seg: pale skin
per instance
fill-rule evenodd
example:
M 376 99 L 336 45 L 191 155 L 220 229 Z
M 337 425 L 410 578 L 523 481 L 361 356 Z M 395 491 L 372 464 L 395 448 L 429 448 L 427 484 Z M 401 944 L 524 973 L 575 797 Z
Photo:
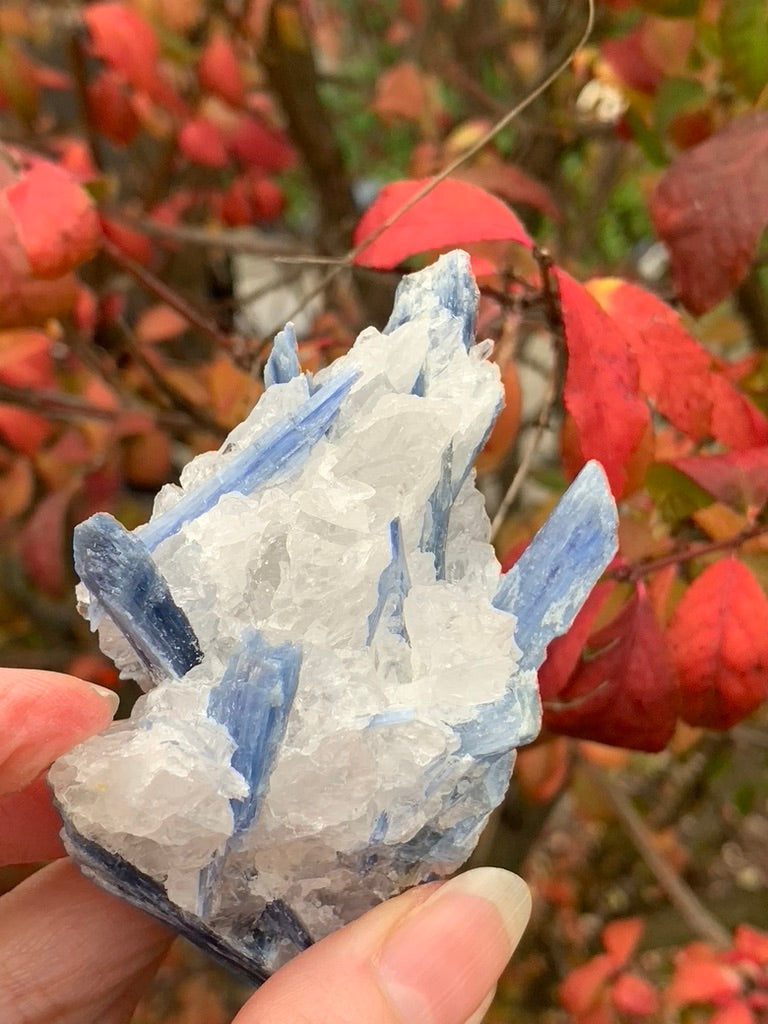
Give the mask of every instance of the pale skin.
M 105 893 L 83 878 L 65 855 L 58 838 L 59 823 L 43 779 L 51 760 L 109 724 L 116 704 L 106 693 L 76 678 L 56 673 L 0 669 L 0 865 L 53 861 L 0 899 L 0 1020 L 9 1024 L 126 1024 L 174 936 L 154 920 Z M 391 900 L 309 949 L 263 985 L 237 1015 L 235 1024 L 475 1024 L 483 1019 L 498 979 L 527 922 L 530 909 L 529 892 L 520 878 L 497 869 L 481 868 L 443 884 L 428 884 Z

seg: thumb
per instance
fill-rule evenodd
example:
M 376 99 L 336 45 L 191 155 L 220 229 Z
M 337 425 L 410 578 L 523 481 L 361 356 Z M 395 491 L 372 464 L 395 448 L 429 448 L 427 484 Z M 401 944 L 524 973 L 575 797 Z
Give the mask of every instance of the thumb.
M 520 939 L 530 913 L 530 893 L 521 878 L 500 869 L 487 867 L 464 873 L 445 883 L 422 886 L 389 901 L 315 945 L 280 970 L 262 986 L 241 1011 L 233 1024 L 283 1024 L 287 1021 L 311 1021 L 317 1024 L 476 1024 L 491 1000 L 496 982 Z

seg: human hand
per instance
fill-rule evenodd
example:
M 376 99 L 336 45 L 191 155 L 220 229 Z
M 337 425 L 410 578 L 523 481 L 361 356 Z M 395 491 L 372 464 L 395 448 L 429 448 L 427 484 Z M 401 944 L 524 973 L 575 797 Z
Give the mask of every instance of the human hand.
M 50 802 L 43 774 L 53 759 L 110 723 L 117 702 L 114 695 L 75 678 L 55 673 L 0 669 L 0 866 L 58 858 L 0 899 L 0 1020 L 5 1024 L 125 1024 L 173 938 L 162 925 L 86 881 L 64 854 L 58 835 L 60 824 Z M 491 1000 L 495 984 L 527 922 L 530 906 L 528 890 L 519 878 L 497 869 L 481 868 L 445 882 L 421 886 L 389 901 L 298 956 L 261 987 L 237 1015 L 235 1024 L 466 1024 L 479 1023 Z

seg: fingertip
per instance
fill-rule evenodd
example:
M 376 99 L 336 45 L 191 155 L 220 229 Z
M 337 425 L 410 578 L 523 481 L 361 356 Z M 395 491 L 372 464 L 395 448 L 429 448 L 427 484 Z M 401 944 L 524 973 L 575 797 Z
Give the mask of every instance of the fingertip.
M 119 700 L 117 694 L 66 674 L 34 670 L 0 669 L 0 794 L 17 791 L 30 783 L 59 756 L 83 740 L 105 728 L 111 722 Z

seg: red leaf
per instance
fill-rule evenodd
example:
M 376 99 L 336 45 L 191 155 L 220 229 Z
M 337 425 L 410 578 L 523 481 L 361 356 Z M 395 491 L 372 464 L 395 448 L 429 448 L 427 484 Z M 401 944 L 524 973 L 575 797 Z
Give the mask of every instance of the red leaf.
M 667 632 L 672 657 L 679 677 L 682 703 L 681 716 L 692 725 L 726 730 L 755 710 L 768 696 L 768 601 L 752 573 L 738 560 L 728 557 L 720 560 L 707 568 L 688 588 L 676 609 Z
M 640 443 L 649 423 L 649 412 L 639 393 L 639 369 L 627 338 L 616 321 L 605 312 L 585 288 L 563 271 L 556 269 L 568 355 L 564 395 L 564 402 L 577 430 L 580 449 L 585 460 L 594 458 L 602 463 L 616 497 L 620 497 L 627 481 L 626 463 Z
M 297 158 L 296 151 L 284 134 L 268 126 L 258 119 L 251 117 L 243 117 L 237 128 L 228 141 L 228 147 L 231 153 L 240 163 L 250 167 L 257 168 L 268 174 L 277 173 L 290 169 L 295 165 Z
M 609 624 L 594 634 L 567 686 L 560 692 L 557 703 L 544 703 L 544 722 L 552 731 L 625 748 L 652 751 L 661 750 L 670 739 L 675 727 L 678 703 L 677 687 L 662 633 L 643 590 L 639 589 Z
M 623 967 L 634 953 L 644 929 L 644 923 L 640 918 L 635 917 L 612 921 L 605 926 L 602 932 L 601 938 L 605 951 L 612 959 L 616 967 Z
M 185 122 L 178 136 L 178 146 L 180 151 L 188 160 L 201 166 L 216 169 L 221 169 L 227 166 L 229 159 L 227 149 L 221 131 L 210 121 L 204 118 L 195 118 Z
M 608 596 L 615 586 L 613 583 L 600 583 L 592 590 L 573 622 L 568 632 L 552 641 L 547 648 L 547 656 L 538 673 L 538 682 L 542 701 L 551 701 L 557 699 L 576 667 L 598 614 Z
M 59 597 L 63 594 L 67 580 L 64 558 L 64 542 L 67 510 L 72 492 L 67 488 L 50 493 L 38 502 L 23 531 L 20 540 L 20 553 L 22 562 L 29 578 L 49 596 Z
M 198 67 L 198 77 L 202 87 L 235 107 L 242 103 L 245 91 L 244 81 L 231 40 L 223 32 L 214 32 L 202 53 Z
M 621 325 L 637 360 L 640 372 L 640 388 L 654 403 L 660 413 L 676 427 L 694 440 L 713 438 L 735 448 L 744 448 L 768 442 L 768 420 L 727 380 L 711 355 L 684 329 L 676 312 L 652 294 L 637 286 L 615 279 L 596 279 L 587 284 L 587 289 L 607 312 Z
M 104 69 L 87 87 L 87 101 L 89 121 L 92 127 L 116 145 L 127 145 L 133 140 L 139 129 L 139 120 L 131 104 L 125 81 L 122 75 L 110 69 Z
M 650 203 L 650 211 L 657 233 L 670 250 L 673 277 L 679 297 L 691 312 L 699 316 L 727 296 L 744 278 L 753 259 L 759 239 L 768 222 L 768 111 L 737 118 L 715 135 L 679 156 L 659 181 Z
M 741 991 L 741 980 L 737 972 L 730 968 L 717 962 L 711 950 L 707 951 L 710 955 L 698 951 L 695 947 L 693 952 L 683 951 L 679 957 L 672 980 L 666 992 L 666 999 L 673 1006 L 693 1004 L 721 1004 L 729 1001 Z
M 464 182 L 449 179 L 439 183 L 432 191 L 400 217 L 369 245 L 365 246 L 355 258 L 355 264 L 376 269 L 392 269 L 411 256 L 433 250 L 492 240 L 514 241 L 530 249 L 532 242 L 520 221 L 504 203 L 481 189 Z M 361 219 L 355 230 L 354 245 L 359 245 L 376 231 L 426 185 L 429 179 L 397 181 L 383 188 L 374 202 Z
M 734 934 L 734 950 L 742 958 L 760 966 L 768 966 L 768 933 L 762 932 L 745 925 L 736 927 Z
M 635 1017 L 646 1017 L 657 1012 L 659 1005 L 659 996 L 657 992 L 647 981 L 631 973 L 624 973 L 616 981 L 612 989 L 612 999 L 614 1007 L 620 1013 Z
M 605 990 L 605 984 L 615 969 L 614 961 L 607 955 L 599 955 L 574 970 L 567 976 L 561 985 L 558 992 L 559 1000 L 564 1009 L 573 1014 L 580 1017 L 596 1006 Z
M 19 180 L 6 188 L 0 196 L 0 218 L 10 218 L 33 275 L 37 277 L 51 279 L 60 277 L 94 255 L 100 236 L 99 220 L 92 200 L 69 173 L 46 161 L 35 158 L 23 158 L 26 166 Z
M 133 260 L 143 265 L 149 264 L 152 258 L 152 244 L 147 236 L 114 220 L 102 216 L 101 223 L 104 235 L 118 247 L 122 252 Z
M 512 205 L 523 204 L 531 207 L 558 222 L 562 220 L 562 216 L 549 190 L 542 184 L 514 165 L 495 160 L 488 160 L 482 163 L 457 170 L 452 176 L 493 193 Z
M 718 1011 L 710 1018 L 709 1024 L 756 1024 L 754 1015 L 748 1005 L 744 1002 L 740 1000 L 735 1000 Z
M 600 47 L 601 55 L 621 81 L 629 88 L 648 95 L 653 95 L 663 77 L 662 71 L 651 61 L 646 42 L 646 34 L 642 25 L 624 37 L 605 40 Z
M 84 9 L 82 16 L 90 34 L 94 54 L 115 70 L 119 71 L 131 85 L 140 90 L 151 91 L 156 81 L 156 66 L 158 58 L 158 41 L 152 28 L 142 17 L 122 3 L 105 2 L 91 5 Z
M 768 499 L 768 447 L 761 447 L 719 455 L 679 458 L 672 461 L 674 468 L 686 475 L 717 500 L 736 509 L 756 512 L 762 509 Z

